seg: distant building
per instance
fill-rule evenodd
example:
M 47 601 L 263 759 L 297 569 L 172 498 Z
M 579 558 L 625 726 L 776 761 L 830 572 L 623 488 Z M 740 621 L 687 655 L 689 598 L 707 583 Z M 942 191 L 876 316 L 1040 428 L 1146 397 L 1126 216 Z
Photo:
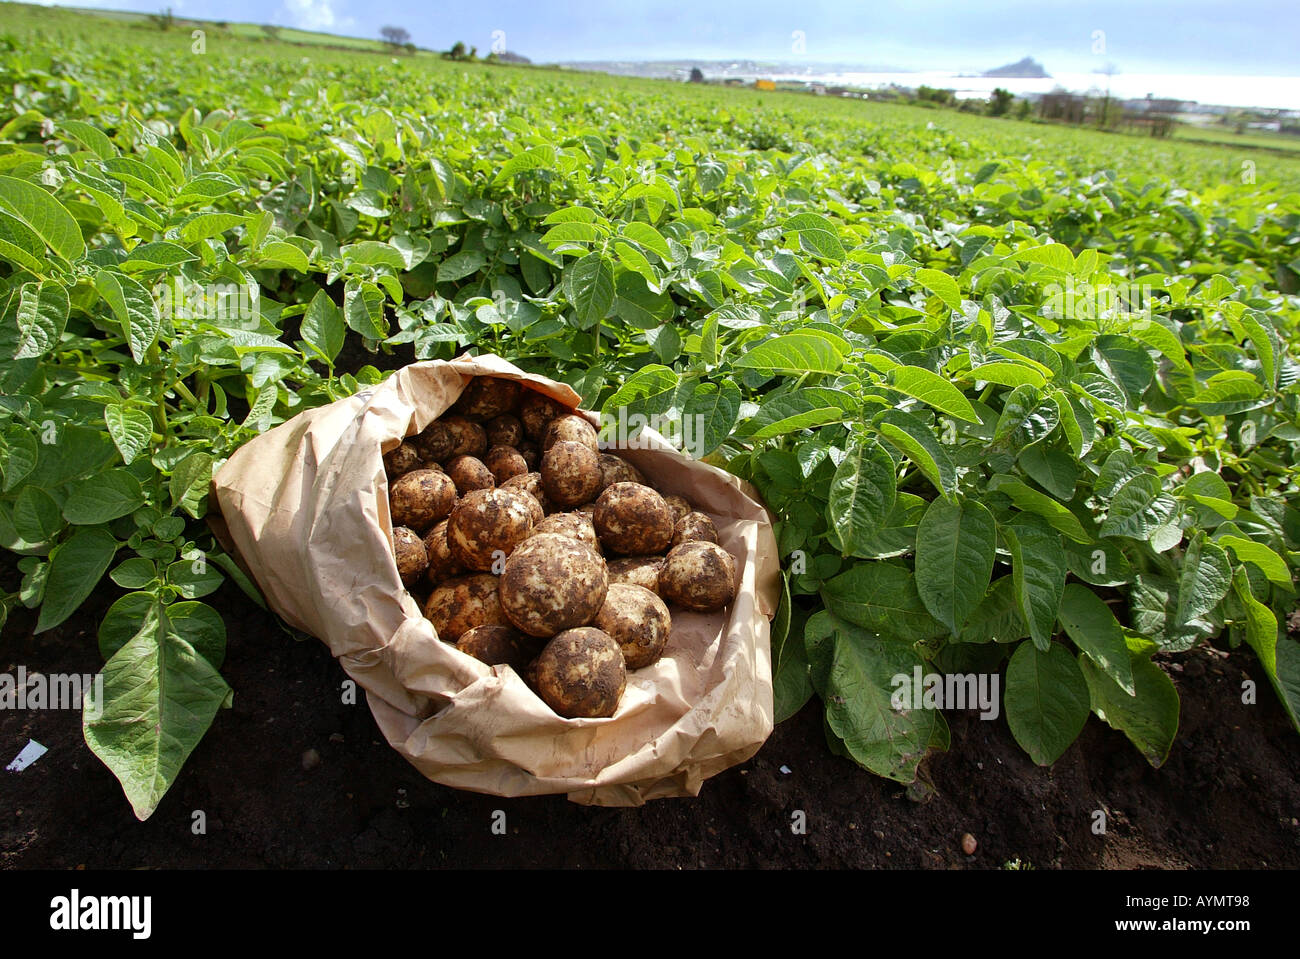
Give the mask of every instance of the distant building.
M 774 91 L 776 88 L 775 82 L 769 79 L 757 79 L 755 82 L 755 87 L 757 90 L 768 91 Z

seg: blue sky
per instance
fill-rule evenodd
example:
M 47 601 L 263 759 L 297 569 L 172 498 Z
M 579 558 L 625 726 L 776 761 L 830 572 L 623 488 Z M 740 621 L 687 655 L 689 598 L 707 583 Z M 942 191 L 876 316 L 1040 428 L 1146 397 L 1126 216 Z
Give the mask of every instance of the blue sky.
M 170 5 L 177 15 L 205 19 L 272 23 L 371 38 L 386 23 L 406 28 L 420 46 L 443 49 L 460 39 L 486 53 L 500 30 L 507 48 L 539 61 L 591 59 L 753 59 L 857 63 L 954 70 L 987 69 L 1031 54 L 1055 72 L 1091 70 L 1109 61 L 1125 72 L 1218 73 L 1300 76 L 1300 2 L 1292 0 L 1134 0 L 968 0 L 656 0 L 489 0 L 425 3 L 396 0 L 152 0 L 75 0 L 66 4 L 152 11 Z M 797 30 L 803 35 L 803 52 L 798 52 Z M 1105 49 L 1096 53 L 1099 33 Z

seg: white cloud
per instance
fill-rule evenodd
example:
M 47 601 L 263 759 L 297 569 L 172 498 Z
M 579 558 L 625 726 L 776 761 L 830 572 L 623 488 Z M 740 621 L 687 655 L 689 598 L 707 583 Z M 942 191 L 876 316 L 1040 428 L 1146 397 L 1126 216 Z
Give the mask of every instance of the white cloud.
M 293 26 L 307 30 L 323 30 L 342 25 L 333 7 L 334 0 L 285 0 L 285 8 Z

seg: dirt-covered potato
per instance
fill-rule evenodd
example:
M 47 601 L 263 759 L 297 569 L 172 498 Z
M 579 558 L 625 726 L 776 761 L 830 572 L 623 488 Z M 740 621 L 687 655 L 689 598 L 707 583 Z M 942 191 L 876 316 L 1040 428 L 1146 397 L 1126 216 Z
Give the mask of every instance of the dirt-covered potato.
M 426 572 L 428 565 L 427 551 L 419 535 L 407 527 L 399 526 L 393 528 L 393 540 L 396 563 L 402 582 L 410 586 Z
M 482 425 L 463 416 L 453 415 L 444 417 L 442 421 L 452 433 L 454 443 L 451 453 L 447 458 L 464 455 L 482 457 L 487 449 L 487 440 L 486 433 Z
M 445 420 L 436 420 L 427 426 L 425 430 L 408 441 L 416 448 L 426 463 L 439 463 L 451 457 L 456 447 L 457 434 Z
M 664 496 L 664 498 L 672 514 L 674 524 L 695 509 L 686 498 L 679 495 L 673 494 Z
M 451 554 L 457 562 L 469 569 L 479 571 L 491 571 L 498 550 L 507 557 L 533 530 L 533 514 L 521 492 L 493 489 L 473 490 L 462 498 L 449 517 L 447 536 Z
M 506 413 L 493 418 L 485 426 L 489 447 L 502 446 L 517 447 L 524 437 L 522 424 L 516 416 Z
M 515 476 L 528 473 L 528 467 L 526 462 L 523 458 L 514 448 L 507 446 L 494 446 L 490 448 L 482 461 L 495 479 L 497 485 L 501 485 L 507 480 Z
M 596 718 L 613 716 L 626 685 L 626 666 L 618 643 L 603 631 L 588 626 L 562 631 L 549 642 L 538 657 L 535 668 L 538 694 L 557 714 L 569 718 Z
M 537 641 L 531 638 L 524 638 L 513 627 L 496 625 L 482 625 L 465 631 L 455 643 L 458 649 L 488 665 L 508 665 L 522 675 L 531 661 L 535 657 Z
M 534 527 L 533 536 L 550 533 L 573 538 L 585 544 L 598 553 L 602 551 L 590 514 L 577 512 L 553 513 Z
M 619 583 L 640 586 L 657 594 L 660 594 L 659 579 L 664 560 L 663 556 L 636 556 L 612 560 L 607 563 L 607 568 L 610 584 Z
M 421 468 L 423 464 L 422 458 L 415 446 L 410 443 L 404 442 L 397 447 L 385 454 L 383 459 L 387 475 L 391 478 L 397 477 L 413 470 Z
M 500 485 L 503 489 L 518 489 L 531 495 L 541 506 L 545 513 L 550 513 L 553 508 L 546 496 L 540 472 L 532 472 L 512 477 Z
M 443 520 L 434 526 L 424 538 L 424 545 L 428 560 L 428 567 L 426 577 L 429 584 L 436 587 L 449 578 L 460 575 L 465 572 L 464 567 L 459 564 L 451 554 L 447 536 L 448 520 Z
M 596 502 L 594 525 L 603 546 L 611 552 L 622 555 L 644 555 L 661 552 L 669 546 L 674 532 L 671 513 L 663 498 L 654 490 L 641 484 L 620 481 L 602 491 Z
M 659 659 L 667 642 L 671 628 L 671 620 L 667 606 L 654 592 L 640 586 L 625 584 L 610 584 L 605 601 L 593 624 L 614 639 L 620 646 L 628 670 L 635 670 L 652 664 Z
M 485 376 L 477 376 L 468 384 L 455 404 L 455 413 L 480 420 L 487 420 L 511 412 L 516 406 L 520 396 L 521 388 L 518 382 L 497 377 Z
M 602 476 L 601 491 L 617 482 L 631 482 L 646 485 L 643 474 L 627 460 L 610 453 L 600 453 L 599 459 Z
M 694 510 L 678 520 L 674 527 L 672 545 L 677 546 L 686 542 L 697 541 L 718 542 L 718 535 L 716 526 L 708 515 Z
M 416 531 L 424 531 L 449 514 L 456 502 L 456 486 L 449 476 L 439 470 L 421 469 L 403 474 L 390 485 L 390 512 L 394 526 L 405 526 Z
M 541 446 L 543 454 L 558 442 L 566 441 L 579 443 L 598 453 L 599 443 L 597 431 L 584 417 L 574 414 L 565 414 L 555 418 L 548 423 L 542 441 Z
M 519 415 L 526 436 L 536 440 L 541 439 L 549 422 L 553 419 L 568 412 L 567 408 L 540 393 L 525 388 L 522 394 Z
M 457 490 L 462 496 L 474 490 L 489 489 L 496 485 L 494 474 L 484 462 L 473 456 L 464 455 L 452 457 L 446 464 L 446 471 L 455 484 Z
M 734 557 L 717 544 L 695 540 L 673 548 L 666 557 L 659 576 L 660 593 L 666 599 L 689 609 L 702 612 L 712 612 L 722 609 L 734 599 L 736 569 Z
M 563 510 L 589 501 L 597 494 L 602 476 L 599 466 L 599 455 L 592 449 L 580 443 L 560 440 L 548 449 L 543 456 L 540 470 L 544 490 L 549 500 Z
M 488 572 L 451 579 L 432 591 L 424 609 L 424 614 L 432 623 L 440 639 L 454 644 L 465 632 L 478 626 L 491 625 L 509 626 L 510 622 L 505 616 L 498 595 L 498 578 Z
M 540 448 L 535 441 L 529 439 L 525 439 L 516 444 L 516 449 L 523 458 L 530 471 L 536 471 L 540 462 L 541 454 Z
M 517 548 L 506 561 L 500 580 L 501 606 L 512 624 L 532 636 L 549 637 L 565 629 L 590 624 L 604 602 L 608 581 L 604 560 L 589 547 L 574 539 L 556 534 L 546 534 L 531 538 Z

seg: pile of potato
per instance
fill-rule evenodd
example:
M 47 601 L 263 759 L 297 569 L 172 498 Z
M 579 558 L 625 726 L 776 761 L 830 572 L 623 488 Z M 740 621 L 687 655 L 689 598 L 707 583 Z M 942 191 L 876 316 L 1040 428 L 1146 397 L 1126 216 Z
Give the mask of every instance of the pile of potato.
M 487 664 L 510 664 L 557 714 L 567 717 L 613 716 L 626 685 L 627 672 L 656 663 L 670 638 L 671 619 L 667 602 L 702 613 L 724 609 L 735 597 L 735 559 L 718 544 L 715 523 L 681 496 L 661 496 L 628 461 L 599 449 L 596 428 L 575 412 L 513 380 L 477 376 L 449 412 L 385 456 L 397 568 L 408 589 L 432 588 L 422 608 L 441 638 Z

